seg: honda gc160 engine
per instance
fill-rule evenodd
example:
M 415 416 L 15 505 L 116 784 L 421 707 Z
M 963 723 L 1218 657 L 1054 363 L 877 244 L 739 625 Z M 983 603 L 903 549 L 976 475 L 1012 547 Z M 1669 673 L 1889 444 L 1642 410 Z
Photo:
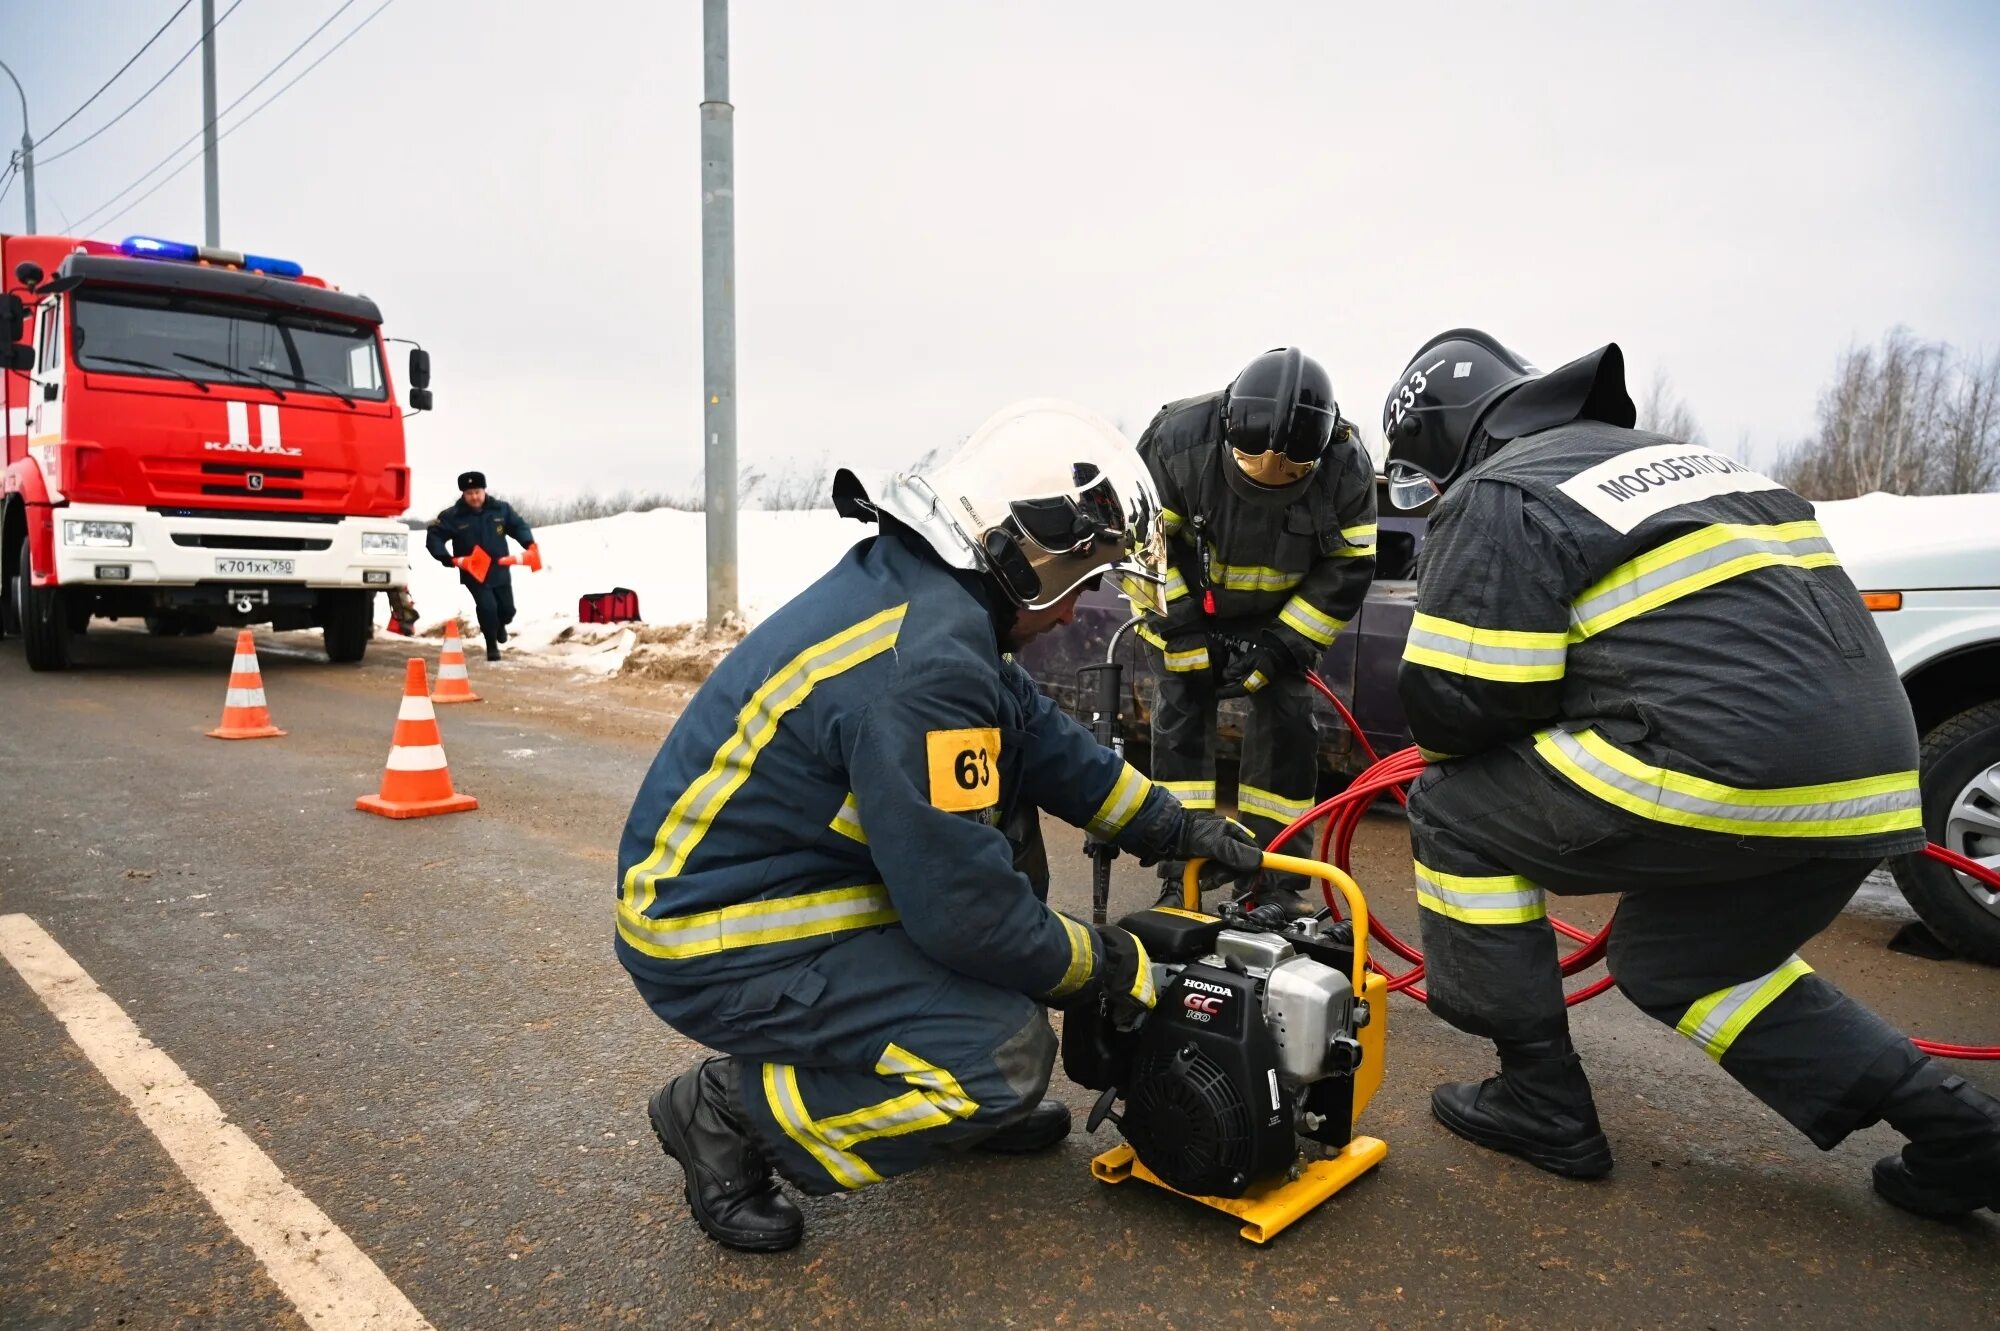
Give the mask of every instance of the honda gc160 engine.
M 1143 942 L 1156 968 L 1158 1004 L 1133 1030 L 1073 1012 L 1064 1023 L 1064 1064 L 1071 1081 L 1103 1092 L 1088 1124 L 1093 1131 L 1108 1117 L 1118 1124 L 1128 1144 L 1098 1157 L 1093 1170 L 1110 1183 L 1137 1176 L 1244 1218 L 1244 1236 L 1261 1242 L 1379 1161 L 1387 1151 L 1382 1142 L 1353 1134 L 1354 1121 L 1382 1079 L 1386 983 L 1364 970 L 1366 915 L 1356 890 L 1354 920 L 1286 919 L 1279 910 L 1224 905 L 1217 915 L 1157 906 L 1118 922 Z M 1338 874 L 1318 862 L 1271 858 L 1288 870 Z

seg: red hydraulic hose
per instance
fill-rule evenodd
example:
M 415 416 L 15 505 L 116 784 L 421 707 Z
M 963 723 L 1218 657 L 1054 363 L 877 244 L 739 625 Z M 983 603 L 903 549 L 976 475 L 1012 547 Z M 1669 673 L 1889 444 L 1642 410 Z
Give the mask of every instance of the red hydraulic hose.
M 1406 787 L 1427 765 L 1416 747 L 1405 748 L 1383 758 L 1377 754 L 1349 710 L 1316 673 L 1309 671 L 1306 680 L 1334 707 L 1372 764 L 1339 794 L 1315 806 L 1275 837 L 1266 850 L 1276 852 L 1322 817 L 1327 821 L 1318 839 L 1317 858 L 1348 870 L 1354 837 L 1367 810 L 1385 792 L 1407 805 Z M 1422 950 L 1400 939 L 1377 919 L 1370 919 L 1370 941 L 1412 965 L 1408 970 L 1394 974 L 1373 955 L 1368 965 L 1389 978 L 1388 989 L 1425 1003 L 1427 995 L 1418 985 L 1425 971 Z M 1578 946 L 1560 960 L 1561 973 L 1567 978 L 1590 968 L 1604 958 L 1612 925 L 1608 923 L 1594 935 L 1551 916 L 1551 927 Z M 2000 873 L 1935 843 L 1926 845 L 1923 854 L 2000 891 Z M 2000 1046 L 1973 1046 L 1912 1039 L 1918 1049 L 1938 1057 L 1974 1061 L 2000 1061 Z M 1572 1007 L 1608 991 L 1616 981 L 1608 974 L 1566 996 L 1566 1004 Z M 1321 883 L 1329 907 L 1338 919 L 1340 908 L 1328 883 Z

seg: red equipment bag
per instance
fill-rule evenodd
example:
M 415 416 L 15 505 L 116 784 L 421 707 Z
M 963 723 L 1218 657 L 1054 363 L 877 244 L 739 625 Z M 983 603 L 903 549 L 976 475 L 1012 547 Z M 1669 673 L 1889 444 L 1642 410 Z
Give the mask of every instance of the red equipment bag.
M 638 599 L 634 591 L 624 588 L 615 588 L 608 592 L 583 595 L 579 598 L 578 617 L 580 623 L 614 623 L 636 621 L 641 618 Z

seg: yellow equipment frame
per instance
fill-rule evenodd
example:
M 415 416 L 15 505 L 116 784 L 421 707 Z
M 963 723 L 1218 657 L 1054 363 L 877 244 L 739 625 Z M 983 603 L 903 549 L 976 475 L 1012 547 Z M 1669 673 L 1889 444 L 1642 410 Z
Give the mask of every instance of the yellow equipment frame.
M 1129 1144 L 1122 1143 L 1092 1159 L 1093 1176 L 1109 1185 L 1137 1179 L 1228 1214 L 1243 1222 L 1239 1234 L 1251 1243 L 1264 1244 L 1379 1163 L 1387 1155 L 1387 1144 L 1373 1137 L 1355 1136 L 1336 1156 L 1297 1165 L 1294 1173 L 1253 1187 L 1236 1199 L 1183 1193 L 1167 1184 L 1140 1162 Z M 1368 1019 L 1358 1034 L 1364 1056 L 1354 1078 L 1353 1111 L 1356 1120 L 1382 1082 L 1388 1009 L 1386 979 L 1365 971 L 1369 915 L 1361 889 L 1349 875 L 1332 865 L 1297 857 L 1265 854 L 1264 868 L 1326 880 L 1343 894 L 1354 927 L 1353 992 L 1367 1003 Z M 1183 883 L 1184 907 L 1199 912 L 1198 871 L 1203 861 L 1189 861 Z

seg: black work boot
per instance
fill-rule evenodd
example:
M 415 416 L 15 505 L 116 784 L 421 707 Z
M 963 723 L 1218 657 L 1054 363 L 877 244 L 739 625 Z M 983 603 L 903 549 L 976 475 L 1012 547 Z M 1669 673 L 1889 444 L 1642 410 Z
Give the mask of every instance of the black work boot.
M 1453 1133 L 1478 1145 L 1518 1155 L 1537 1167 L 1568 1178 L 1593 1179 L 1608 1175 L 1613 1163 L 1609 1144 L 1600 1128 L 1587 1078 L 1567 1035 L 1553 1040 L 1498 1045 L 1502 1074 L 1478 1083 L 1446 1084 L 1433 1090 L 1432 1104 L 1435 1117 Z
M 1161 888 L 1154 906 L 1180 908 L 1183 904 L 1185 861 L 1170 860 L 1161 862 L 1157 867 L 1156 871 L 1161 881 Z
M 1933 1218 L 1957 1218 L 1986 1207 L 2000 1212 L 2000 1102 L 1927 1058 L 1887 1095 L 1879 1111 L 1881 1117 L 1910 1139 L 1900 1154 L 1884 1157 L 1873 1168 L 1875 1190 L 1891 1203 L 1910 1212 Z
M 1304 918 L 1315 914 L 1325 904 L 1316 880 L 1297 874 L 1265 871 L 1255 893 L 1255 900 L 1260 905 L 1274 904 L 1282 908 L 1289 918 Z
M 486 649 L 486 659 L 490 662 L 496 662 L 502 659 L 498 641 L 493 633 L 487 633 L 485 637 Z
M 749 1135 L 736 1093 L 737 1075 L 734 1063 L 726 1058 L 712 1058 L 663 1087 L 649 1100 L 648 1113 L 655 1133 L 666 1153 L 682 1166 L 686 1196 L 696 1222 L 711 1237 L 728 1248 L 756 1252 L 782 1251 L 798 1245 L 803 1233 L 803 1216 L 772 1176 L 772 1169 Z
M 1053 1147 L 1069 1135 L 1071 1128 L 1071 1114 L 1068 1106 L 1054 1099 L 1044 1099 L 1026 1115 L 998 1129 L 977 1143 L 975 1149 L 1002 1154 L 1029 1154 Z

